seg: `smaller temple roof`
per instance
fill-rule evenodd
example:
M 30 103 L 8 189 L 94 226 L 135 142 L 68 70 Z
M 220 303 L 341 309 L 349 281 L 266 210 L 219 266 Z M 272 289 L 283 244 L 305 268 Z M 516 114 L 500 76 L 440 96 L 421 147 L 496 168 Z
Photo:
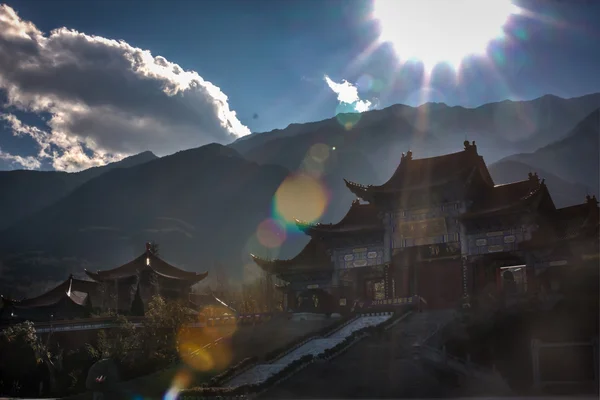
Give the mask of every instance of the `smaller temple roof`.
M 66 291 L 59 291 L 62 285 L 43 295 L 35 298 L 20 301 L 16 300 L 9 300 L 2 297 L 3 305 L 10 313 L 11 318 L 18 320 L 24 320 L 28 319 L 36 321 L 42 321 L 49 320 L 53 318 L 60 319 L 76 316 L 86 316 L 92 307 L 88 293 L 86 293 L 74 290 L 74 279 L 68 279 L 69 285 Z M 3 315 L 3 319 L 8 316 Z
M 599 234 L 600 222 L 600 211 L 596 197 L 587 196 L 585 203 L 557 209 L 550 213 L 546 216 L 547 226 L 534 233 L 532 239 L 522 243 L 521 247 L 543 247 L 547 246 L 551 243 L 560 241 L 578 239 L 586 237 L 592 237 Z
M 342 220 L 335 224 L 325 224 L 319 223 L 313 224 L 301 221 L 296 219 L 296 224 L 300 230 L 309 235 L 324 233 L 352 233 L 370 231 L 383 231 L 383 225 L 378 216 L 379 211 L 373 204 L 361 204 L 359 200 L 354 200 L 349 210 Z
M 166 262 L 153 253 L 147 247 L 147 251 L 142 254 L 131 261 L 119 267 L 113 269 L 94 272 L 84 270 L 88 276 L 96 281 L 108 281 L 128 278 L 133 277 L 146 270 L 152 271 L 158 275 L 167 279 L 171 279 L 188 281 L 193 284 L 205 279 L 209 272 L 199 273 L 186 271 L 171 265 Z
M 544 204 L 551 210 L 555 210 L 555 207 L 543 178 L 540 182 L 538 175 L 530 173 L 527 180 L 520 181 L 507 184 L 495 185 L 480 198 L 475 201 L 468 211 L 460 216 L 461 219 L 468 219 L 497 214 L 501 214 L 510 213 L 514 211 L 521 211 L 526 207 L 535 207 L 541 205 L 544 200 L 548 203 Z
M 273 273 L 279 275 L 283 273 L 289 273 L 313 271 L 326 271 L 333 270 L 333 264 L 324 244 L 319 240 L 312 238 L 309 242 L 298 255 L 291 259 L 281 259 L 269 260 L 250 254 L 255 263 L 267 272 Z
M 11 300 L 3 298 L 4 302 L 12 304 L 19 307 L 38 307 L 56 304 L 58 302 L 66 295 L 77 303 L 81 295 L 85 295 L 83 301 L 87 297 L 87 293 L 96 290 L 97 282 L 78 279 L 70 275 L 69 278 L 54 288 L 38 296 L 20 300 Z
M 346 186 L 359 197 L 372 202 L 374 193 L 391 193 L 429 188 L 443 185 L 458 181 L 466 181 L 475 169 L 479 170 L 483 180 L 491 186 L 493 183 L 482 157 L 478 155 L 475 143 L 464 142 L 464 151 L 439 156 L 419 159 L 413 159 L 410 150 L 406 155 L 402 155 L 401 162 L 389 180 L 381 185 L 370 185 L 366 186 L 345 180 Z

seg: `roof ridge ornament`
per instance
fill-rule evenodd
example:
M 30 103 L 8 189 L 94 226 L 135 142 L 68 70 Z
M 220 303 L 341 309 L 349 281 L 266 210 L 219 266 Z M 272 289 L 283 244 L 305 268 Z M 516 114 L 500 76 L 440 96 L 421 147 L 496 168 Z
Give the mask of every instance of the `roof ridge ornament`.
M 599 202 L 598 201 L 595 195 L 591 196 L 589 194 L 587 195 L 586 196 L 586 203 L 594 207 L 598 207 Z
M 466 140 L 463 142 L 464 146 L 464 150 L 467 151 L 472 152 L 475 154 L 477 154 L 477 146 L 475 141 L 470 142 L 467 140 Z
M 528 179 L 533 185 L 533 187 L 537 187 L 538 186 L 542 183 L 543 185 L 544 181 L 543 179 L 541 183 L 540 184 L 540 179 L 537 173 L 538 172 L 531 173 L 533 172 L 529 172 L 528 175 Z
M 411 161 L 413 159 L 412 156 L 413 154 L 411 150 L 408 150 L 406 154 L 404 153 L 402 153 L 401 157 L 401 161 Z

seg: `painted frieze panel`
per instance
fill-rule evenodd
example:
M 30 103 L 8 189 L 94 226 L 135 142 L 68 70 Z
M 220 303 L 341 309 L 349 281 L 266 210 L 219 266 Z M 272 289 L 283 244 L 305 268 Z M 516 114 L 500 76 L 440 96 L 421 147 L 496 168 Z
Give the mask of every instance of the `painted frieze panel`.
M 369 246 L 350 248 L 336 250 L 337 257 L 336 264 L 336 269 L 348 269 L 379 265 L 383 265 L 383 245 L 376 245 L 374 246 Z

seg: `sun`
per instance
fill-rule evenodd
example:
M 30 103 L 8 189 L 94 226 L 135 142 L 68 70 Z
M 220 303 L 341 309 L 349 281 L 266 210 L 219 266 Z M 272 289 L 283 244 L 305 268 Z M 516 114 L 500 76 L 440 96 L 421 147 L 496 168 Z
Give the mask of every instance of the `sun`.
M 503 29 L 512 14 L 519 14 L 519 9 L 509 0 L 374 0 L 372 17 L 379 21 L 381 32 L 379 41 L 391 43 L 398 57 L 402 60 L 421 60 L 428 69 L 441 62 L 446 62 L 458 69 L 463 58 L 469 55 L 485 53 L 488 45 L 493 39 L 504 36 Z

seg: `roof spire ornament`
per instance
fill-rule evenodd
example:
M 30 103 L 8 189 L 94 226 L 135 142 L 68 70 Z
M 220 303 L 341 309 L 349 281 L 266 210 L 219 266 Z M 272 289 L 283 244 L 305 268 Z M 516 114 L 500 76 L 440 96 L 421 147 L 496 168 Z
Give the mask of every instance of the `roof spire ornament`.
M 599 202 L 598 201 L 595 195 L 591 196 L 588 194 L 586 197 L 586 203 L 593 207 L 598 207 Z
M 477 154 L 477 146 L 475 142 L 475 141 L 470 142 L 467 140 L 466 139 L 463 143 L 465 152 L 466 151 L 472 152 L 473 154 Z

